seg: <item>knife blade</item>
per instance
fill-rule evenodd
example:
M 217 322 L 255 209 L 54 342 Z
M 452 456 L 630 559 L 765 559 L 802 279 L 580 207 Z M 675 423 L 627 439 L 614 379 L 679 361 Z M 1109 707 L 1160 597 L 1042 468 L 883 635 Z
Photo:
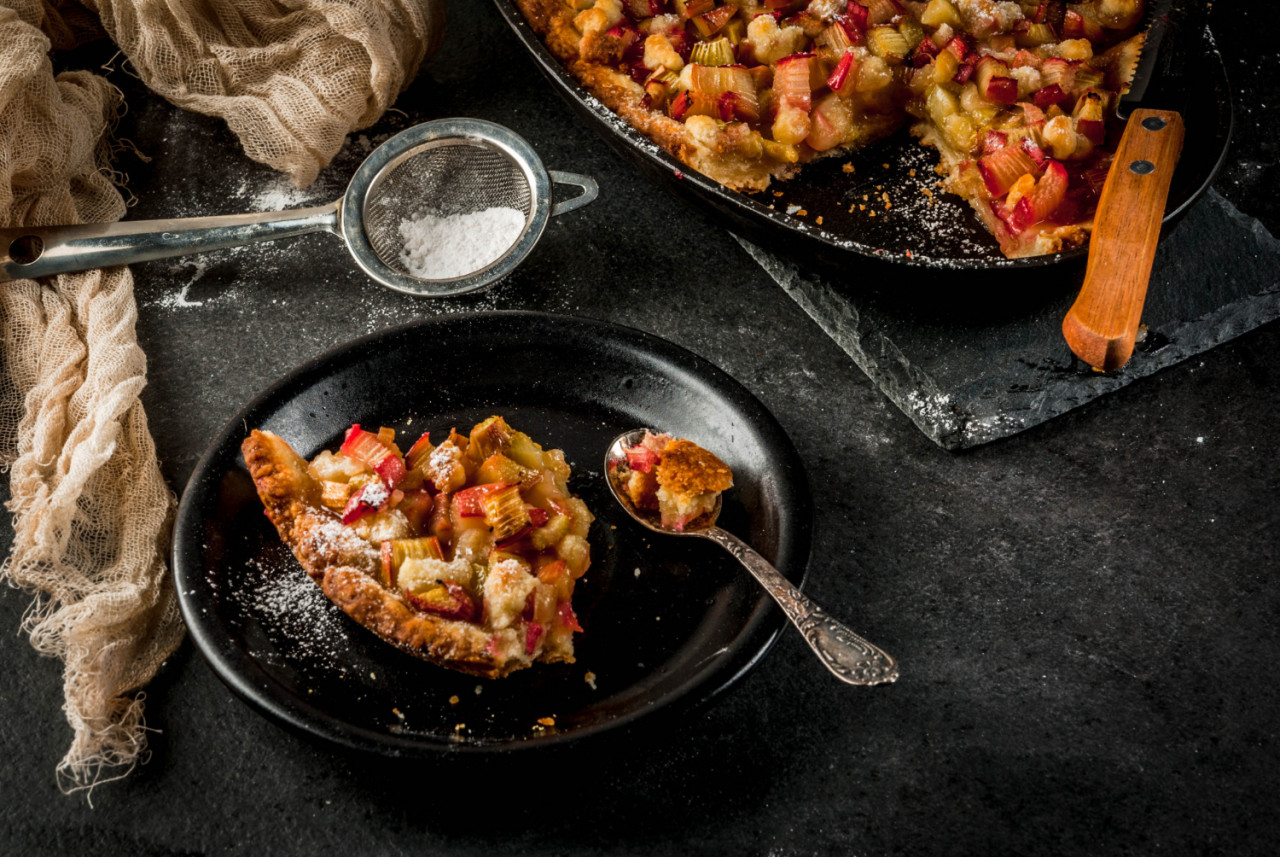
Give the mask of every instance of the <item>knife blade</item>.
M 1199 0 L 1148 0 L 1146 33 L 1129 90 L 1118 99 L 1116 114 L 1127 122 L 1100 197 L 1094 221 L 1084 281 L 1077 298 L 1063 320 L 1062 332 L 1072 352 L 1095 369 L 1106 371 L 1121 368 L 1132 355 L 1172 178 L 1181 150 L 1185 132 L 1181 112 L 1188 100 L 1187 74 L 1195 37 L 1203 38 L 1204 30 L 1197 27 Z
M 1201 0 L 1151 0 L 1144 19 L 1146 30 L 1144 40 L 1136 62 L 1130 86 L 1117 102 L 1116 115 L 1126 121 L 1134 109 L 1166 109 L 1182 111 L 1190 96 L 1188 71 L 1194 67 L 1197 57 L 1205 52 L 1201 47 L 1204 43 L 1209 5 Z

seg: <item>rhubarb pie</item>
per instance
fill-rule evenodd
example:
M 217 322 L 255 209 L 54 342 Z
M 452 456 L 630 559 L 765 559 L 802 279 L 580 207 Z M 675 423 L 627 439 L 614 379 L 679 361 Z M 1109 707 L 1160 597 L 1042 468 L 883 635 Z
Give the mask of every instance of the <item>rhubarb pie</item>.
M 603 103 L 688 166 L 737 191 L 759 191 L 817 158 L 852 152 L 904 126 L 939 154 L 944 188 L 967 199 L 1008 257 L 1041 255 L 1085 243 L 1120 130 L 1111 109 L 1128 84 L 1141 43 L 1142 0 L 807 0 L 514 0 L 553 53 Z
M 373 432 L 352 425 L 337 453 L 324 451 L 308 463 L 279 436 L 255 429 L 242 445 L 244 457 L 268 516 L 309 575 L 338 607 L 386 642 L 442 666 L 486 677 L 500 677 L 537 662 L 573 662 L 573 634 L 581 630 L 571 603 L 575 584 L 591 563 L 587 535 L 594 516 L 568 489 L 569 467 L 561 450 L 546 450 L 496 415 L 476 425 L 467 436 L 453 430 L 436 446 L 425 433 L 402 454 L 389 427 Z
M 658 511 L 662 527 L 682 531 L 692 523 L 715 514 L 720 494 L 733 485 L 732 472 L 717 456 L 688 440 L 646 431 L 639 442 L 625 450 L 626 457 L 610 476 L 639 510 Z

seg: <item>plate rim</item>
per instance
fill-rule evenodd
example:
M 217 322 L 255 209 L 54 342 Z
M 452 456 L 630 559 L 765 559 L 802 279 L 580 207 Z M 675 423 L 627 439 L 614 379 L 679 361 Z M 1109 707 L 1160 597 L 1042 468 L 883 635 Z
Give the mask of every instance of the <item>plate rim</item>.
M 739 663 L 731 661 L 728 666 L 646 708 L 600 724 L 516 741 L 455 741 L 423 734 L 397 735 L 346 722 L 311 705 L 279 684 L 266 671 L 244 673 L 241 659 L 260 670 L 254 658 L 217 636 L 198 614 L 201 605 L 192 603 L 205 568 L 193 558 L 202 556 L 202 495 L 210 495 L 214 465 L 253 417 L 288 395 L 293 387 L 307 388 L 335 361 L 378 342 L 424 328 L 473 325 L 494 318 L 569 326 L 606 342 L 611 334 L 620 334 L 625 342 L 647 346 L 643 353 L 668 361 L 677 359 L 697 368 L 700 377 L 732 390 L 750 410 L 758 412 L 769 435 L 783 443 L 787 469 L 800 507 L 787 533 L 796 545 L 795 568 L 783 574 L 801 590 L 807 581 L 813 550 L 812 496 L 807 472 L 796 446 L 772 412 L 740 382 L 706 358 L 660 336 L 630 326 L 579 316 L 520 310 L 495 310 L 430 316 L 378 330 L 335 345 L 289 369 L 254 396 L 216 432 L 195 465 L 183 491 L 175 516 L 169 557 L 179 609 L 194 646 L 217 677 L 236 696 L 273 721 L 307 737 L 327 741 L 347 749 L 393 757 L 437 758 L 459 756 L 491 757 L 557 749 L 614 736 L 706 706 L 732 688 L 766 656 L 787 625 L 781 610 L 771 603 L 762 587 L 755 611 L 767 605 L 746 643 L 762 642 Z M 292 706 L 277 698 L 278 693 L 292 701 Z
M 492 0 L 502 18 L 544 75 L 551 79 L 557 91 L 579 109 L 589 111 L 595 119 L 597 132 L 607 125 L 612 132 L 611 139 L 628 142 L 628 150 L 649 161 L 650 165 L 672 173 L 675 179 L 695 187 L 704 204 L 732 207 L 754 229 L 783 232 L 774 238 L 796 238 L 819 245 L 824 252 L 849 253 L 871 262 L 885 262 L 907 269 L 922 271 L 950 270 L 968 272 L 1001 271 L 1049 268 L 1083 262 L 1087 257 L 1088 245 L 1041 256 L 983 259 L 930 256 L 916 251 L 908 256 L 839 237 L 778 211 L 770 210 L 747 195 L 735 192 L 674 158 L 607 107 L 564 68 L 535 33 L 512 0 Z M 1178 206 L 1167 208 L 1161 222 L 1167 228 L 1205 195 L 1225 162 L 1234 131 L 1235 109 L 1225 62 L 1206 25 L 1206 55 L 1214 58 L 1214 84 L 1223 84 L 1224 98 L 1218 101 L 1222 146 L 1205 177 Z

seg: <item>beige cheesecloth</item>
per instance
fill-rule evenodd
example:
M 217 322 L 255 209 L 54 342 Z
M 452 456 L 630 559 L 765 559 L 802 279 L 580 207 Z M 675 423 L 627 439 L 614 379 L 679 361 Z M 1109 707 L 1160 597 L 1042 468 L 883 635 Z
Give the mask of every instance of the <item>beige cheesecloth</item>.
M 126 774 L 146 751 L 142 688 L 181 641 L 183 631 L 165 562 L 175 498 L 163 480 L 139 395 L 146 382 L 146 359 L 135 338 L 136 307 L 130 270 L 119 268 L 0 284 L 0 466 L 9 469 L 15 541 L 0 576 L 35 595 L 22 624 L 37 651 L 64 661 L 65 715 L 74 733 L 70 748 L 55 770 L 63 790 L 81 789 Z M 340 148 L 348 132 L 374 123 L 408 84 L 443 34 L 443 3 L 435 0 L 123 0 L 88 0 L 89 9 L 69 3 L 0 0 L 0 228 L 119 220 L 126 211 L 111 169 L 112 127 L 123 106 L 120 93 L 102 77 L 81 70 L 54 74 L 48 51 L 72 47 L 107 30 L 146 85 L 180 107 L 222 117 L 242 141 L 247 156 L 286 172 L 300 188 L 311 182 Z

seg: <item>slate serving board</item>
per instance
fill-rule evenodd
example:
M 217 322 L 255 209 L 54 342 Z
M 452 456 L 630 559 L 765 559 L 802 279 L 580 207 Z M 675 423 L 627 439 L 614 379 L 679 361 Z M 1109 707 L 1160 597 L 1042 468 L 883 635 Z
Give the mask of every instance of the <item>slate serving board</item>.
M 942 447 L 955 450 L 975 446 L 1017 433 L 1280 317 L 1280 242 L 1257 220 L 1243 214 L 1212 189 L 1162 241 L 1154 265 L 1143 317 L 1145 335 L 1128 364 L 1119 371 L 1099 374 L 1073 356 L 1061 336 L 1061 320 L 1074 299 L 1083 271 L 1073 267 L 1048 285 L 1029 280 L 1024 289 L 977 295 L 971 282 L 949 294 L 938 290 L 925 299 L 913 290 L 853 287 L 828 280 L 739 237 L 739 242 L 784 289 L 922 431 Z

